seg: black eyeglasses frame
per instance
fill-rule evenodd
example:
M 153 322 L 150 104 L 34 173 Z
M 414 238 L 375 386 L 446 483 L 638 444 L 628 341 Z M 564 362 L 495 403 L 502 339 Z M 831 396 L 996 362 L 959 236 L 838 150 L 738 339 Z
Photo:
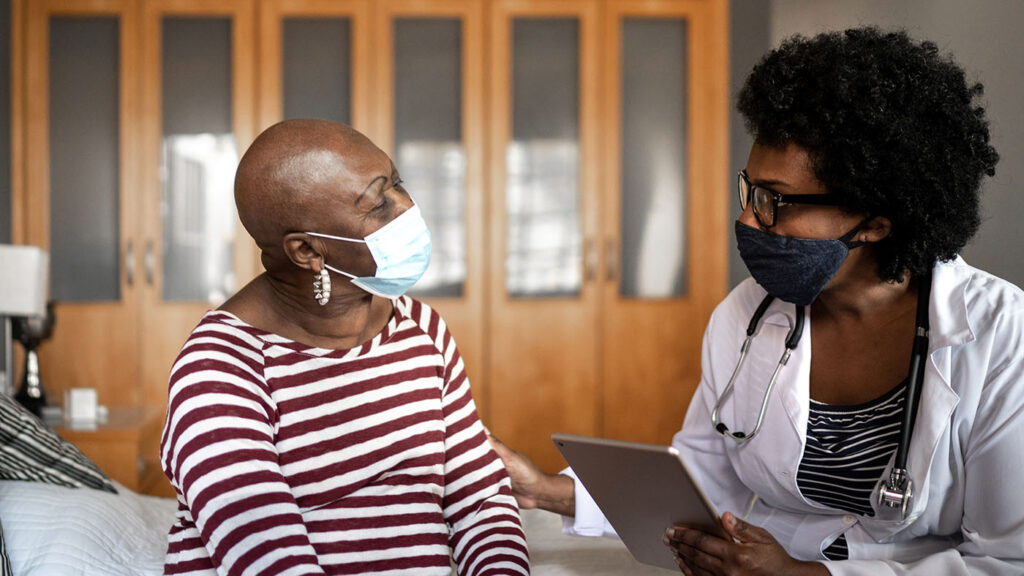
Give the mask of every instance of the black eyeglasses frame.
M 737 188 L 741 210 L 745 210 L 758 190 L 767 192 L 771 199 L 771 222 L 765 222 L 756 204 L 753 211 L 755 217 L 759 224 L 766 229 L 774 227 L 777 223 L 778 207 L 793 204 L 836 206 L 840 204 L 838 200 L 830 194 L 782 194 L 769 188 L 751 183 L 745 171 L 741 169 L 738 173 Z

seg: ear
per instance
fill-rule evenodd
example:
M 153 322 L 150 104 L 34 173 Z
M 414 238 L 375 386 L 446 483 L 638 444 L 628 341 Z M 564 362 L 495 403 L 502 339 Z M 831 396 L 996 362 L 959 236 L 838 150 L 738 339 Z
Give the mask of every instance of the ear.
M 294 232 L 285 235 L 282 241 L 283 250 L 285 254 L 292 263 L 301 268 L 318 272 L 323 267 L 324 257 L 324 247 L 319 240 L 304 233 Z
M 881 216 L 875 216 L 863 224 L 855 236 L 854 240 L 866 243 L 878 242 L 889 236 L 892 229 L 892 223 L 888 218 Z

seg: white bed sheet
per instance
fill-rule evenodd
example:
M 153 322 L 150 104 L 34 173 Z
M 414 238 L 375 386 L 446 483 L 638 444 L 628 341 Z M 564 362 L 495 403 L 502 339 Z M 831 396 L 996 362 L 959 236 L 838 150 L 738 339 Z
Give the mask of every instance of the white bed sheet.
M 173 522 L 177 504 L 175 500 L 137 494 L 118 484 L 118 495 L 90 489 L 74 489 L 32 482 L 0 481 L 0 518 L 14 574 L 20 576 L 162 576 L 168 529 Z M 636 563 L 620 541 L 603 538 L 586 538 L 564 535 L 561 530 L 561 516 L 536 510 L 523 510 L 522 515 L 530 550 L 532 575 L 537 576 L 663 576 L 674 572 Z
M 0 481 L 0 519 L 13 572 L 16 576 L 137 576 L 162 575 L 168 533 L 177 506 L 175 500 L 137 494 L 118 484 L 118 495 L 86 488 L 74 489 L 34 482 Z

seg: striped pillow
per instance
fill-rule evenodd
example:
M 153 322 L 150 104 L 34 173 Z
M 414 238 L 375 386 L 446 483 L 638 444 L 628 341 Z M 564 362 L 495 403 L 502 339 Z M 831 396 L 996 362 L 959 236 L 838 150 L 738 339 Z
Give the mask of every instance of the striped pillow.
M 87 487 L 117 493 L 112 481 L 74 445 L 62 439 L 51 429 L 24 408 L 12 397 L 0 393 L 0 479 L 43 482 L 72 488 Z

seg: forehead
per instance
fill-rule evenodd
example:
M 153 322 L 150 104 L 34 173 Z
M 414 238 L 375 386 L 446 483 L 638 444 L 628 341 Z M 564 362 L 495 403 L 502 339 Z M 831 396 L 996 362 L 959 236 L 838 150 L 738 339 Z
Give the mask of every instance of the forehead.
M 771 146 L 755 143 L 751 149 L 746 168 L 746 172 L 751 181 L 781 188 L 792 188 L 792 191 L 801 190 L 814 191 L 822 186 L 812 171 L 811 159 L 807 150 L 797 145 L 790 143 L 783 146 Z
M 357 197 L 368 189 L 379 188 L 389 180 L 394 170 L 392 162 L 388 155 L 374 145 L 368 139 L 351 143 L 337 151 L 341 161 L 337 167 L 336 175 L 344 191 Z

